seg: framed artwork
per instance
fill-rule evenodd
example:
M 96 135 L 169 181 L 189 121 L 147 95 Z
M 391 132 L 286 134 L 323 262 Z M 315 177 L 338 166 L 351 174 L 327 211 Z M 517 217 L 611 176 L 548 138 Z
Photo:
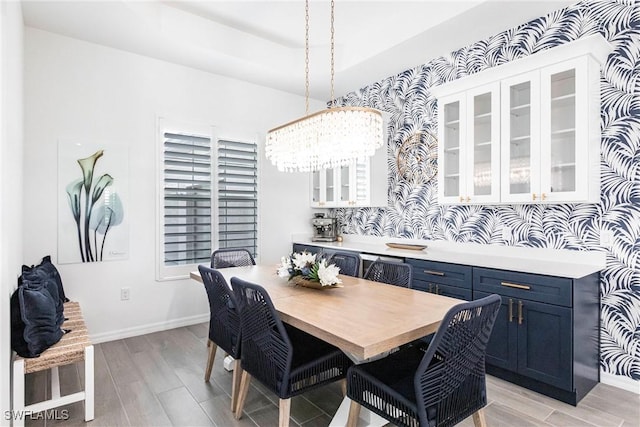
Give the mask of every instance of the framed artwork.
M 128 215 L 128 148 L 119 145 L 65 141 L 58 141 L 58 263 L 80 263 L 127 259 L 129 250 Z

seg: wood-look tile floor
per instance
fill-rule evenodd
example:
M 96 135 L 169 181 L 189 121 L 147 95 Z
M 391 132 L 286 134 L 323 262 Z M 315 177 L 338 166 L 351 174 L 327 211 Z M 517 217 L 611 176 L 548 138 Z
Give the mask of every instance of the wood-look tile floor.
M 277 396 L 267 390 L 256 381 L 252 381 L 243 416 L 239 421 L 235 420 L 230 411 L 231 373 L 223 370 L 223 354 L 218 350 L 210 383 L 205 383 L 203 378 L 207 352 L 206 343 L 208 323 L 196 325 L 95 345 L 95 419 L 88 424 L 92 426 L 257 426 L 265 427 L 278 426 Z M 485 409 L 488 426 L 561 426 L 640 427 L 640 396 L 601 383 L 575 407 L 566 404 L 495 378 L 488 377 L 489 404 Z M 328 426 L 342 399 L 339 385 L 333 384 L 293 398 L 291 409 L 291 426 L 317 427 Z M 28 419 L 27 426 L 85 425 L 83 403 L 79 402 L 58 409 L 59 416 L 63 409 L 68 411 L 68 420 Z M 48 371 L 28 375 L 26 385 L 26 402 L 30 403 L 48 397 Z M 73 393 L 81 389 L 83 370 L 81 365 L 60 367 L 61 394 Z M 474 426 L 470 418 L 459 424 L 465 427 Z

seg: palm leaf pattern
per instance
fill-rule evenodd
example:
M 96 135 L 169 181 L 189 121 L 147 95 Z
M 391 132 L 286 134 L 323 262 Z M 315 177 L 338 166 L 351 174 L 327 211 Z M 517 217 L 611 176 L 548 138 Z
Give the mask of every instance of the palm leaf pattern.
M 635 0 L 585 0 L 435 59 L 351 93 L 337 101 L 340 105 L 371 106 L 390 113 L 388 148 L 390 207 L 384 208 L 337 209 L 335 213 L 344 233 L 547 248 L 606 251 L 607 267 L 601 274 L 602 314 L 601 337 L 601 364 L 605 372 L 640 379 L 640 52 L 640 5 Z M 398 177 L 395 160 L 400 145 L 409 135 L 421 131 L 437 133 L 437 104 L 429 88 L 599 32 L 614 46 L 614 51 L 603 66 L 601 76 L 601 200 L 600 204 L 483 206 L 440 206 L 437 202 L 437 183 L 416 184 L 408 183 Z M 598 245 L 602 229 L 614 230 L 615 239 L 611 248 Z M 512 240 L 501 239 L 503 225 L 512 227 Z

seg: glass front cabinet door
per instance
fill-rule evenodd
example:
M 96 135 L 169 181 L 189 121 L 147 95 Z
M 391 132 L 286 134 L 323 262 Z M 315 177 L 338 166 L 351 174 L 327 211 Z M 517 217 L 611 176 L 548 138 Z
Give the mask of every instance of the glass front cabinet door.
M 540 97 L 539 71 L 535 71 L 501 81 L 501 102 L 503 107 L 501 117 L 501 151 L 502 163 L 501 186 L 501 200 L 509 202 L 535 202 L 540 194 L 539 184 L 540 178 Z
M 540 73 L 541 93 L 541 126 L 540 175 L 540 195 L 543 201 L 590 201 L 599 201 L 599 180 L 590 183 L 589 174 L 599 171 L 599 163 L 589 164 L 589 159 L 597 156 L 595 152 L 589 153 L 589 149 L 595 144 L 590 139 L 597 138 L 599 144 L 599 111 L 590 117 L 589 108 L 599 107 L 599 102 L 594 102 L 588 97 L 599 93 L 599 86 L 590 89 L 587 76 L 590 72 L 599 77 L 599 69 L 594 64 L 594 69 L 590 69 L 588 58 L 584 57 L 543 68 Z M 596 191 L 589 195 L 591 186 Z
M 465 199 L 466 188 L 462 185 L 466 178 L 466 172 L 464 168 L 465 160 L 465 148 L 463 144 L 466 131 L 466 97 L 464 93 L 439 99 L 439 144 L 438 193 L 438 198 L 441 203 L 462 203 Z
M 466 142 L 468 147 L 466 151 L 466 166 L 467 173 L 465 203 L 494 203 L 500 201 L 500 83 L 493 84 L 479 87 L 467 92 L 467 114 L 468 122 Z
M 339 171 L 340 177 L 339 181 L 340 185 L 338 206 L 344 207 L 367 206 L 370 202 L 370 186 L 369 182 L 370 168 L 370 163 L 369 159 L 362 159 L 350 165 L 340 167 Z
M 311 172 L 311 207 L 329 207 L 335 205 L 336 197 L 336 178 L 334 169 L 322 169 L 322 170 Z
M 440 161 L 439 174 L 439 199 L 441 203 L 456 204 L 491 203 L 499 201 L 499 165 L 500 159 L 499 146 L 500 138 L 499 117 L 500 103 L 498 82 L 490 85 L 484 86 L 440 100 L 439 114 L 439 157 Z

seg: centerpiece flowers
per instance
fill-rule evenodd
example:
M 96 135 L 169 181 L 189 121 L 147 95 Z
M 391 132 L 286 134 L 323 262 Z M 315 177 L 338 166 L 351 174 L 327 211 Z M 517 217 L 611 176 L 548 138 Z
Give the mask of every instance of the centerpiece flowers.
M 328 264 L 327 260 L 323 258 L 317 259 L 316 254 L 312 254 L 308 252 L 304 251 L 285 256 L 281 258 L 281 264 L 277 271 L 278 276 L 288 279 L 298 285 L 315 288 L 336 287 L 340 287 L 342 282 L 337 276 L 339 273 L 339 267 L 334 264 Z

